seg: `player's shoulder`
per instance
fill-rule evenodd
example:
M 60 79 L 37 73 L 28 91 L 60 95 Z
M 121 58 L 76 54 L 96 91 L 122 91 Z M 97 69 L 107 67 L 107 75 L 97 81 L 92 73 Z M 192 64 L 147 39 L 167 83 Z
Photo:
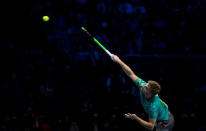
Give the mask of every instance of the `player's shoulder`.
M 146 83 L 144 80 L 138 77 L 139 78 L 136 78 L 135 82 L 139 84 L 141 86 L 145 85 Z
M 155 95 L 154 98 L 152 106 L 153 104 L 156 108 L 157 107 L 160 105 L 160 99 L 158 95 Z

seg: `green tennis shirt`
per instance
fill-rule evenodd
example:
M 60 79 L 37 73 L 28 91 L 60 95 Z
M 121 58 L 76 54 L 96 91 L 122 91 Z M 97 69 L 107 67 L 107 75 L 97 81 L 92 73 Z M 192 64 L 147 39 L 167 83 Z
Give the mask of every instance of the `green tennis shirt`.
M 153 98 L 149 100 L 146 99 L 142 91 L 142 86 L 146 85 L 147 83 L 140 78 L 138 78 L 135 80 L 135 84 L 138 86 L 140 94 L 140 100 L 143 107 L 146 113 L 148 114 L 149 118 L 153 119 L 162 120 L 168 120 L 168 113 L 169 113 L 168 109 L 168 105 L 160 99 L 158 95 L 153 96 Z

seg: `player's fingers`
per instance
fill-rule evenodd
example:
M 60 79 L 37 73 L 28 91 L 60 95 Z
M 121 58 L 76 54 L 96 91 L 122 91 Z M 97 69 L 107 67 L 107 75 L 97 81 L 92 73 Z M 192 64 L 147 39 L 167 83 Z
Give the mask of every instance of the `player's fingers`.
M 115 58 L 117 56 L 114 54 L 112 54 L 112 57 Z
M 111 57 L 112 60 L 114 60 L 114 54 L 112 54 Z
M 125 114 L 125 118 L 129 118 L 129 115 L 127 114 Z
M 131 113 L 127 113 L 129 115 L 133 115 Z

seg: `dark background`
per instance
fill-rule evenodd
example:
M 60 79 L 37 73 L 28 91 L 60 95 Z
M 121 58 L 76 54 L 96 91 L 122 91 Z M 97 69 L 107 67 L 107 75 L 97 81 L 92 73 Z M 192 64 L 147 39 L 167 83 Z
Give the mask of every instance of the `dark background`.
M 138 90 L 132 82 L 124 73 L 118 65 L 112 62 L 110 58 L 81 30 L 82 26 L 86 27 L 88 31 L 98 39 L 101 43 L 113 53 L 118 55 L 123 61 L 131 67 L 136 74 L 144 80 L 156 80 L 161 84 L 162 88 L 160 96 L 168 105 L 175 118 L 175 126 L 174 130 L 181 130 L 202 131 L 206 129 L 205 110 L 205 98 L 206 84 L 205 80 L 206 66 L 206 32 L 205 28 L 206 0 L 175 0 L 171 1 L 157 0 L 103 0 L 57 0 L 30 0 L 28 1 L 8 1 L 1 4 L 0 45 L 0 55 L 1 59 L 0 68 L 0 104 L 0 130 L 5 131 L 22 131 L 41 130 L 70 131 L 116 131 L 145 130 L 141 125 L 134 121 L 125 119 L 123 114 L 128 112 L 135 113 L 145 120 L 149 120 L 139 101 Z M 48 15 L 51 19 L 47 22 L 41 21 L 43 15 Z

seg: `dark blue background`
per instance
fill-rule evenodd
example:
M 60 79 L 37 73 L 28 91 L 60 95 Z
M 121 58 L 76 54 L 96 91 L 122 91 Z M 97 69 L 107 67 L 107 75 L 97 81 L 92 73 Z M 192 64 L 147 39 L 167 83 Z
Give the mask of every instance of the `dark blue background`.
M 202 0 L 175 0 L 171 1 L 157 0 L 103 0 L 60 0 L 56 1 L 52 0 L 32 0 L 28 1 L 8 1 L 2 4 L 1 13 L 1 25 L 0 54 L 1 58 L 0 71 L 0 101 L 1 105 L 0 120 L 0 128 L 2 131 L 25 130 L 41 130 L 47 126 L 50 130 L 63 131 L 69 130 L 72 131 L 84 130 L 95 131 L 112 131 L 145 130 L 137 122 L 125 119 L 123 114 L 128 112 L 135 113 L 147 121 L 148 119 L 140 103 L 137 89 L 132 81 L 128 78 L 117 64 L 113 63 L 110 59 L 81 29 L 82 25 L 103 44 L 109 50 L 113 53 L 118 55 L 124 62 L 130 66 L 137 75 L 146 81 L 151 79 L 159 82 L 162 86 L 162 91 L 159 96 L 169 105 L 169 110 L 173 113 L 176 121 L 175 130 L 205 130 L 205 98 L 206 84 L 205 80 L 206 64 L 206 32 L 205 27 L 206 1 Z M 42 15 L 48 15 L 51 19 L 47 22 L 42 22 Z

